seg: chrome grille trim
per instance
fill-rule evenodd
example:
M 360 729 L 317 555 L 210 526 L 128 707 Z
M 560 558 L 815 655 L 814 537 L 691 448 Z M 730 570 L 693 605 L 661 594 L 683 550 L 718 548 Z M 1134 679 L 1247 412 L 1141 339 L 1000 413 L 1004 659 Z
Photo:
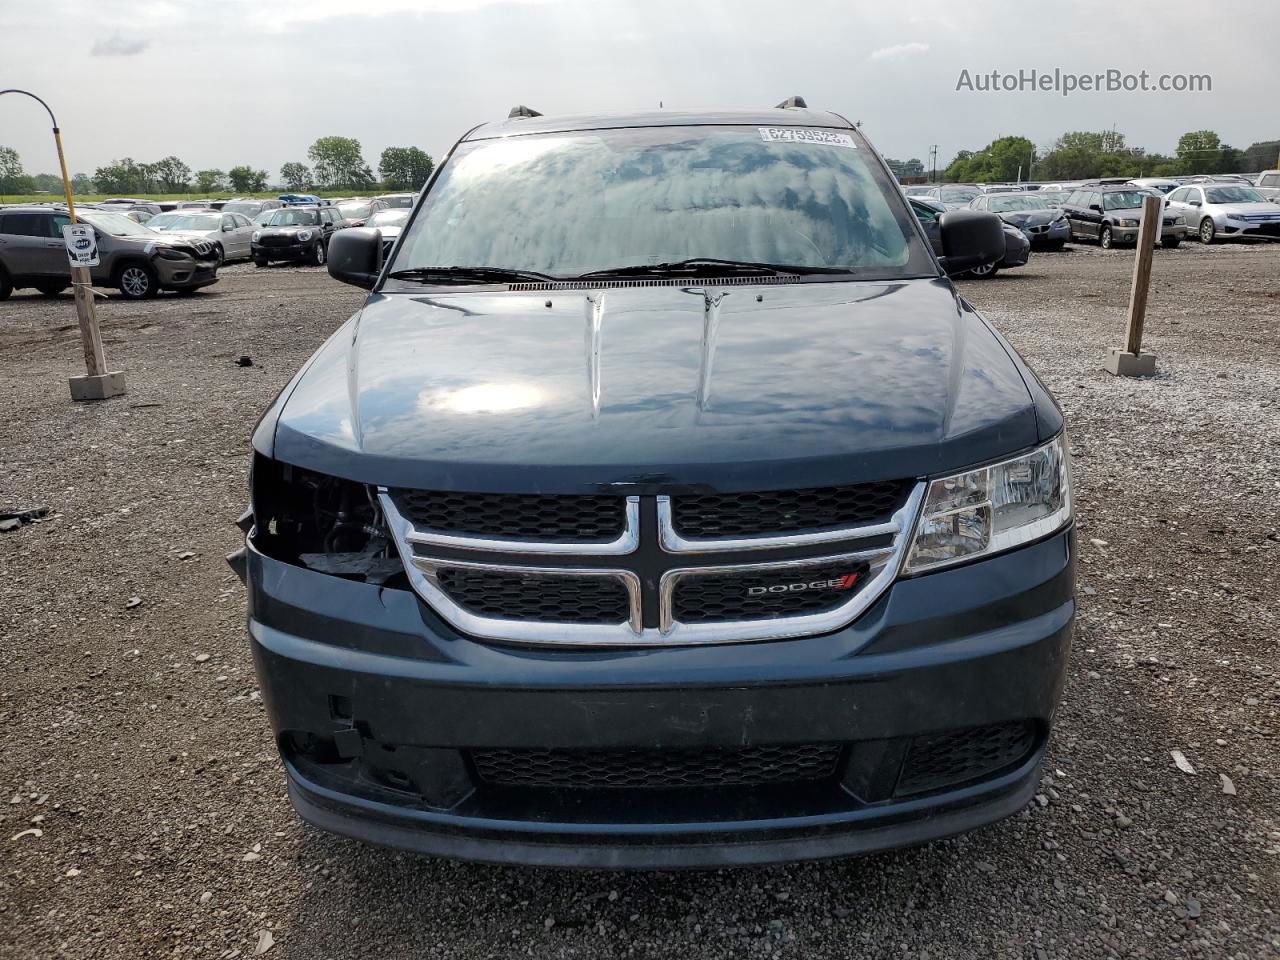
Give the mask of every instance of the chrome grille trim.
M 797 284 L 803 281 L 799 275 L 783 274 L 784 275 L 732 276 L 701 278 L 693 277 L 671 278 L 603 278 L 584 280 L 525 281 L 506 284 L 509 290 L 515 292 L 541 292 L 608 289 L 619 288 L 682 287 L 701 290 L 707 287 L 732 286 L 749 286 Z
M 410 544 L 490 552 L 551 556 L 556 555 L 599 556 L 632 554 L 639 545 L 640 506 L 638 496 L 627 496 L 625 508 L 625 524 L 623 533 L 611 542 L 548 542 L 447 532 L 415 527 L 407 521 L 405 538 Z
M 446 546 L 483 551 L 472 539 L 460 544 L 425 541 L 400 511 L 386 487 L 379 488 L 379 502 L 412 587 L 431 608 L 458 631 L 487 640 L 537 646 L 622 647 L 670 647 L 781 640 L 832 632 L 850 624 L 881 597 L 899 573 L 912 538 L 927 482 L 916 482 L 905 504 L 894 515 L 890 523 L 788 535 L 746 538 L 742 547 L 715 547 L 728 553 L 735 549 L 779 549 L 800 545 L 834 542 L 837 535 L 843 543 L 892 534 L 892 543 L 875 548 L 795 559 L 682 567 L 663 571 L 658 588 L 658 627 L 643 627 L 643 594 L 640 576 L 632 570 L 570 565 L 542 566 L 436 557 L 419 552 L 432 546 Z M 831 609 L 792 617 L 729 620 L 705 623 L 680 623 L 673 615 L 675 587 L 684 577 L 776 570 L 782 573 L 809 566 L 845 561 L 869 564 L 869 579 L 844 603 Z M 490 617 L 465 609 L 452 599 L 439 583 L 438 571 L 447 567 L 551 577 L 608 577 L 620 581 L 628 592 L 628 621 L 614 624 L 562 623 Z M 638 529 L 639 498 L 628 497 L 628 529 Z M 591 544 L 575 544 L 564 554 L 584 554 Z M 697 540 L 695 553 L 711 548 Z M 489 549 L 515 551 L 506 543 Z M 634 508 L 638 522 L 629 520 Z M 513 542 L 528 547 L 528 541 Z
M 897 536 L 913 523 L 926 485 L 916 484 L 904 505 L 885 523 L 778 534 L 767 534 L 747 537 L 711 539 L 687 538 L 679 534 L 674 525 L 674 514 L 671 497 L 663 495 L 657 497 L 657 512 L 660 546 L 667 552 L 692 554 L 792 548 L 828 543 L 852 541 L 889 535 Z

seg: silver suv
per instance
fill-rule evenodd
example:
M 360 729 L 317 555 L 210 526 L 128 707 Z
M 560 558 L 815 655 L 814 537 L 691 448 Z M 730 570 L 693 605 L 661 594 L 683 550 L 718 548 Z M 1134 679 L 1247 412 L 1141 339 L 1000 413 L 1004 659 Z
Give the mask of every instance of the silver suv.
M 94 226 L 100 263 L 90 271 L 94 283 L 117 287 L 125 299 L 147 299 L 163 289 L 187 294 L 217 281 L 216 247 L 206 240 L 170 237 L 152 230 L 119 213 L 98 209 L 77 210 L 79 219 Z M 65 208 L 53 206 L 16 206 L 0 208 L 0 301 L 6 298 L 13 289 L 31 287 L 50 297 L 70 287 L 70 272 L 61 229 L 71 221 Z

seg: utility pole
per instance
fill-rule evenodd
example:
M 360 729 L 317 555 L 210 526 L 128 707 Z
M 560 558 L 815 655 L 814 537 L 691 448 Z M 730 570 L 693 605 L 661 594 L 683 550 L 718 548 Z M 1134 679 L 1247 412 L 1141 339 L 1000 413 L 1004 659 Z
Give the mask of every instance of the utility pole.
M 936 144 L 932 144 L 929 149 L 931 161 L 931 182 L 936 183 L 937 181 L 937 155 L 938 145 Z
M 107 370 L 92 288 L 92 281 L 89 266 L 71 265 L 70 270 L 86 366 L 86 376 L 69 378 L 72 401 L 100 400 L 125 394 L 124 374 L 119 371 L 111 372 Z M 26 95 L 42 105 L 50 118 L 64 189 L 64 194 L 70 222 L 74 226 L 77 221 L 58 124 L 52 110 L 42 98 L 28 91 L 17 89 L 0 90 L 0 95 L 11 93 Z

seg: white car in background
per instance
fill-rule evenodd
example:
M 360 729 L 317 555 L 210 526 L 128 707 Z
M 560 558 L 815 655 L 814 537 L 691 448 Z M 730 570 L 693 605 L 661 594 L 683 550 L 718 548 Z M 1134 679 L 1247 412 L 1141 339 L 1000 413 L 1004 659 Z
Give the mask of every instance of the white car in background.
M 254 224 L 242 214 L 209 209 L 201 210 L 183 209 L 156 215 L 148 221 L 147 226 L 162 233 L 189 238 L 198 238 L 214 243 L 218 263 L 235 259 L 248 259 L 251 254 L 251 241 Z
M 383 259 L 387 260 L 393 247 L 409 217 L 412 212 L 411 208 L 384 208 L 373 213 L 365 223 L 366 227 L 378 229 L 382 237 Z
M 1156 194 L 1166 195 L 1181 185 L 1180 181 L 1167 178 L 1138 178 L 1129 181 L 1129 183 Z
M 1165 204 L 1167 212 L 1185 217 L 1188 225 L 1203 243 L 1209 244 L 1222 239 L 1243 238 L 1280 239 L 1280 207 L 1270 202 L 1253 187 L 1241 184 L 1204 183 L 1180 187 L 1168 195 Z

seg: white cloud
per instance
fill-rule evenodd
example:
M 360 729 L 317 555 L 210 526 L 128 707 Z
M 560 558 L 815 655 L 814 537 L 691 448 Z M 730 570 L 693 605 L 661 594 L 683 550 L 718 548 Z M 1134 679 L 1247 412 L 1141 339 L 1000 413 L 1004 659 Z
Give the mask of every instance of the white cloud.
M 877 49 L 870 54 L 870 60 L 883 60 L 896 59 L 906 56 L 925 53 L 930 49 L 928 43 L 914 42 L 910 42 Z
M 106 37 L 96 40 L 91 47 L 90 55 L 98 57 L 111 57 L 116 56 L 123 57 L 134 56 L 144 51 L 150 44 L 149 39 L 139 38 L 125 38 L 116 32 Z

